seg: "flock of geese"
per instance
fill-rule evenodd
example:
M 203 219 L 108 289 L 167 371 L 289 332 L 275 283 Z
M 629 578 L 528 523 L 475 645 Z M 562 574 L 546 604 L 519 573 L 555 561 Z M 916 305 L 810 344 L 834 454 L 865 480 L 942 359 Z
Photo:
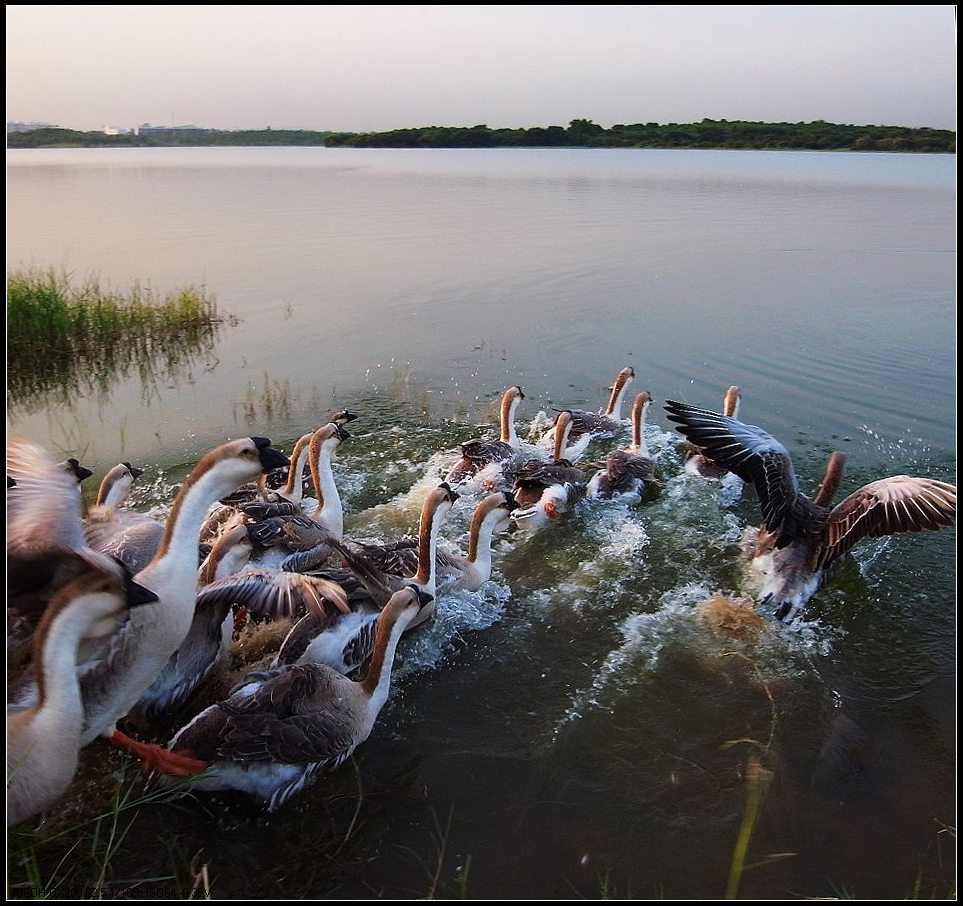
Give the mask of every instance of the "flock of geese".
M 631 404 L 631 442 L 611 450 L 600 468 L 587 471 L 576 464 L 593 438 L 617 437 L 626 427 L 621 414 L 635 371 L 622 368 L 600 413 L 562 409 L 545 435 L 533 444 L 520 441 L 514 422 L 525 393 L 515 385 L 504 392 L 498 438 L 467 441 L 444 480 L 426 496 L 416 537 L 385 544 L 363 544 L 345 537 L 343 509 L 331 462 L 356 415 L 344 409 L 296 441 L 290 460 L 265 438 L 249 437 L 224 443 L 205 454 L 180 486 L 165 522 L 123 506 L 141 470 L 122 462 L 105 474 L 95 504 L 85 512 L 79 483 L 92 474 L 74 459 L 59 462 L 31 440 L 14 437 L 7 448 L 8 675 L 7 756 L 8 826 L 48 810 L 67 789 L 77 769 L 79 750 L 99 737 L 128 750 L 161 777 L 185 777 L 195 790 L 244 790 L 275 810 L 323 772 L 335 769 L 368 737 L 388 696 L 393 661 L 401 635 L 432 617 L 436 599 L 459 589 L 477 591 L 492 575 L 492 538 L 511 524 L 535 532 L 564 517 L 584 496 L 638 503 L 657 482 L 644 431 L 651 395 L 640 391 Z M 788 450 L 767 432 L 737 419 L 740 390 L 728 388 L 721 413 L 667 400 L 664 410 L 687 441 L 686 473 L 710 481 L 731 472 L 757 490 L 762 522 L 746 532 L 746 581 L 777 620 L 792 621 L 855 544 L 866 537 L 939 529 L 955 521 L 956 488 L 939 480 L 899 475 L 868 483 L 833 507 L 845 457 L 833 452 L 822 484 L 812 500 L 800 491 Z M 199 712 L 163 746 L 135 739 L 116 728 L 127 717 L 148 723 L 185 705 L 225 662 L 232 638 L 245 619 L 272 620 L 297 618 L 268 667 L 247 673 L 227 697 Z M 459 496 L 477 495 L 465 555 L 439 549 L 440 526 Z M 305 495 L 304 469 L 309 469 L 314 498 Z

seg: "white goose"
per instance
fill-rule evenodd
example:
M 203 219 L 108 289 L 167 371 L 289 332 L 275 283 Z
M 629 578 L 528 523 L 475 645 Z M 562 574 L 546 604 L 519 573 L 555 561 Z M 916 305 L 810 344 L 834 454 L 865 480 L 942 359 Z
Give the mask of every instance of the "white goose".
M 379 620 L 374 652 L 366 677 L 357 683 L 326 666 L 311 664 L 281 667 L 247 676 L 226 701 L 210 706 L 179 731 L 168 745 L 173 753 L 208 764 L 210 768 L 192 784 L 198 790 L 240 790 L 262 799 L 272 812 L 315 780 L 320 773 L 338 768 L 367 737 L 388 697 L 391 670 L 399 638 L 431 600 L 425 592 L 412 586 L 393 593 Z
M 500 440 L 487 440 L 481 439 L 471 440 L 461 445 L 461 458 L 449 471 L 445 480 L 450 483 L 455 484 L 466 481 L 483 469 L 505 461 L 516 455 L 521 448 L 515 425 L 516 412 L 525 395 L 520 386 L 511 386 L 503 393 L 500 409 Z
M 831 458 L 824 480 L 814 500 L 801 494 L 788 450 L 764 430 L 729 417 L 678 402 L 668 401 L 665 407 L 678 429 L 711 460 L 756 487 L 764 522 L 753 535 L 749 566 L 750 579 L 759 601 L 776 605 L 775 618 L 786 621 L 797 615 L 854 545 L 863 538 L 938 529 L 955 523 L 956 487 L 940 480 L 899 475 L 874 481 L 858 489 L 833 508 L 828 507 L 841 478 L 844 455 L 836 452 Z
M 646 487 L 654 482 L 654 462 L 644 438 L 645 416 L 653 400 L 647 391 L 642 391 L 634 399 L 632 411 L 632 442 L 628 447 L 610 452 L 607 457 L 605 468 L 597 472 L 588 483 L 587 496 L 599 498 L 609 498 L 620 495 L 640 501 Z
M 34 636 L 34 663 L 38 678 L 38 701 L 33 707 L 7 713 L 7 825 L 17 824 L 48 808 L 67 790 L 76 770 L 84 720 L 84 706 L 78 681 L 78 647 L 81 641 L 113 633 L 129 608 L 157 601 L 156 594 L 131 581 L 130 573 L 123 565 L 106 557 L 93 557 L 63 552 L 60 558 L 73 560 L 77 575 L 57 591 L 50 601 Z
M 597 413 L 581 410 L 569 409 L 572 415 L 572 423 L 567 443 L 561 455 L 573 461 L 583 455 L 592 439 L 600 437 L 612 437 L 618 435 L 623 429 L 621 411 L 624 399 L 629 386 L 635 376 L 634 368 L 628 366 L 620 370 L 613 384 L 607 405 Z M 544 446 L 553 446 L 555 441 L 556 428 L 554 425 L 538 443 Z
M 164 537 L 154 559 L 135 577 L 137 582 L 157 593 L 161 602 L 155 607 L 136 610 L 120 630 L 85 656 L 80 675 L 86 718 L 80 745 L 86 745 L 102 734 L 116 745 L 128 749 L 145 761 L 159 767 L 167 753 L 159 747 L 138 742 L 115 730 L 116 721 L 125 716 L 155 679 L 186 636 L 194 616 L 197 593 L 197 535 L 209 506 L 243 482 L 251 480 L 264 470 L 287 465 L 287 457 L 271 447 L 269 439 L 254 437 L 224 443 L 206 454 L 182 483 L 166 523 Z M 168 770 L 195 771 L 196 765 L 168 765 Z

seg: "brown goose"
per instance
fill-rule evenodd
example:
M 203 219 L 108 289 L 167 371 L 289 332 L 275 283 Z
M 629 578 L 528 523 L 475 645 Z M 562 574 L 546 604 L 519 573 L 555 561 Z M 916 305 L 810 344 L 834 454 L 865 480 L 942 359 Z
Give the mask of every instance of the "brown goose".
M 592 497 L 605 498 L 621 495 L 634 498 L 637 503 L 648 485 L 654 482 L 654 462 L 648 450 L 644 437 L 645 416 L 652 400 L 648 391 L 642 391 L 634 399 L 632 411 L 632 442 L 628 447 L 610 452 L 607 457 L 605 468 L 597 472 L 589 482 L 587 494 Z
M 314 566 L 321 564 L 331 555 L 330 538 L 343 538 L 343 508 L 332 468 L 332 457 L 342 442 L 351 436 L 340 424 L 329 423 L 313 433 L 309 446 L 309 460 L 317 501 L 317 509 L 310 515 L 305 515 L 297 505 L 289 504 L 287 513 L 277 516 L 278 508 L 269 504 L 250 503 L 242 506 L 242 511 L 255 522 L 249 529 L 252 540 L 261 548 L 279 547 L 287 551 L 304 553 L 302 560 Z M 303 565 L 298 568 L 304 570 L 307 566 Z
M 136 574 L 150 562 L 159 547 L 164 531 L 164 524 L 151 516 L 120 507 L 129 495 L 134 481 L 143 471 L 123 462 L 109 470 L 102 481 L 95 506 L 89 510 L 84 529 L 87 542 L 92 548 L 121 560 Z
M 450 483 L 455 484 L 468 480 L 481 470 L 495 463 L 502 462 L 516 455 L 520 449 L 521 444 L 516 432 L 515 423 L 516 412 L 520 403 L 525 398 L 521 386 L 512 386 L 507 389 L 502 397 L 500 411 L 500 440 L 471 440 L 461 445 L 461 458 L 450 470 L 445 480 Z
M 388 544 L 361 544 L 334 540 L 332 544 L 342 558 L 346 567 L 351 570 L 377 599 L 408 584 L 416 585 L 434 598 L 437 584 L 438 541 L 441 523 L 459 496 L 444 482 L 427 495 L 421 510 L 416 550 L 413 554 L 410 539 Z M 412 626 L 420 625 L 434 613 L 433 603 L 418 614 Z
M 635 376 L 634 368 L 627 366 L 618 373 L 611 389 L 607 405 L 596 414 L 585 410 L 569 410 L 572 414 L 572 424 L 566 447 L 561 454 L 567 458 L 574 460 L 579 458 L 585 451 L 592 438 L 617 436 L 622 430 L 621 410 L 625 395 L 631 382 Z M 543 445 L 554 445 L 555 429 L 554 425 L 539 443 Z
M 585 473 L 562 457 L 562 451 L 566 449 L 573 419 L 571 410 L 563 410 L 558 413 L 553 431 L 555 439 L 552 463 L 533 460 L 524 463 L 512 473 L 513 494 L 519 506 L 511 515 L 518 522 L 532 528 L 542 526 L 549 520 L 558 518 L 572 505 L 584 496 L 588 479 Z
M 938 529 L 955 523 L 956 487 L 940 480 L 899 475 L 874 481 L 857 490 L 833 508 L 828 507 L 842 476 L 843 454 L 834 453 L 815 500 L 801 494 L 787 448 L 762 429 L 714 412 L 668 400 L 665 407 L 678 429 L 711 460 L 756 487 L 763 519 L 750 554 L 749 573 L 759 601 L 776 605 L 776 618 L 782 620 L 794 617 L 830 575 L 834 566 L 862 538 Z
M 684 467 L 686 474 L 711 479 L 719 479 L 726 475 L 728 471 L 710 460 L 692 444 L 687 444 L 686 458 Z M 727 417 L 737 419 L 741 399 L 741 389 L 735 385 L 730 385 L 724 394 L 722 414 Z
M 62 552 L 60 558 L 74 561 L 75 576 L 55 593 L 47 606 L 33 639 L 34 652 L 33 661 L 38 677 L 38 698 L 33 707 L 7 713 L 7 824 L 16 824 L 48 808 L 66 791 L 76 770 L 84 720 L 84 705 L 78 680 L 78 647 L 82 641 L 113 633 L 129 608 L 156 601 L 157 595 L 132 581 L 129 569 L 111 558 Z
M 195 790 L 239 790 L 261 798 L 272 812 L 314 781 L 320 773 L 338 768 L 367 737 L 388 697 L 394 654 L 402 633 L 431 601 L 430 595 L 411 585 L 394 593 L 380 616 L 373 656 L 366 677 L 356 683 L 329 667 L 313 664 L 286 666 L 248 675 L 226 700 L 204 710 L 174 736 L 169 745 L 172 752 L 209 764 L 210 768 L 193 783 Z
M 284 501 L 299 502 L 303 501 L 305 492 L 311 489 L 310 475 L 305 479 L 304 472 L 308 459 L 308 445 L 313 432 L 308 432 L 296 441 L 291 454 L 289 467 L 285 470 L 274 470 L 259 478 L 254 482 L 243 485 L 234 492 L 221 500 L 222 504 L 235 507 L 254 502 L 279 502 Z M 342 409 L 331 413 L 323 424 L 334 423 L 342 426 L 359 418 L 357 414 L 347 409 Z

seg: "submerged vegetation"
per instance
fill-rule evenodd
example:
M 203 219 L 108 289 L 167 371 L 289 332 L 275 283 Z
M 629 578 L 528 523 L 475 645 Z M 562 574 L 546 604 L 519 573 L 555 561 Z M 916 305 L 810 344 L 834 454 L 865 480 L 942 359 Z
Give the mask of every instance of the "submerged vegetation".
M 31 410 L 53 401 L 65 402 L 94 393 L 105 394 L 115 381 L 136 372 L 141 378 L 146 393 L 160 380 L 171 380 L 181 367 L 212 351 L 219 327 L 228 319 L 219 313 L 216 303 L 203 287 L 186 287 L 159 297 L 151 288 L 137 284 L 120 293 L 90 277 L 78 282 L 70 274 L 52 269 L 11 270 L 7 279 L 7 407 Z
M 44 128 L 7 135 L 8 148 L 73 147 L 259 146 L 316 146 L 381 148 L 560 147 L 843 150 L 867 151 L 955 153 L 955 133 L 949 130 L 895 126 L 834 124 L 823 121 L 772 123 L 705 119 L 697 123 L 656 123 L 617 124 L 608 129 L 587 119 L 574 119 L 566 126 L 493 129 L 483 124 L 470 127 L 432 126 L 364 133 L 287 130 L 152 129 L 149 134 L 108 135 L 101 131 L 86 132 L 57 128 Z

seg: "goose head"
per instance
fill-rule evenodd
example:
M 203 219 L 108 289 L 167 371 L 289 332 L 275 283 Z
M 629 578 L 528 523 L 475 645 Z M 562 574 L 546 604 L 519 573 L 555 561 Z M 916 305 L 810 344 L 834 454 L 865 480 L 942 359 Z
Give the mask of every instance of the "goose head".
M 561 518 L 568 506 L 572 487 L 566 483 L 556 483 L 545 488 L 539 500 L 532 506 L 514 509 L 511 514 L 511 518 L 519 525 L 527 529 L 537 529 Z
M 61 464 L 66 471 L 74 476 L 78 484 L 90 477 L 94 472 L 82 466 L 76 458 L 69 458 Z
M 554 445 L 553 458 L 556 462 L 562 459 L 564 455 L 572 428 L 573 418 L 573 414 L 571 410 L 560 410 L 556 417 L 553 430 L 554 432 Z
M 286 468 L 290 462 L 284 454 L 272 447 L 270 439 L 261 437 L 248 437 L 224 443 L 210 451 L 200 460 L 184 484 L 196 483 L 206 477 L 210 477 L 218 487 L 225 488 L 217 494 L 218 498 L 226 495 L 242 484 L 255 479 L 265 472 L 278 468 Z
M 741 390 L 737 385 L 732 385 L 727 388 L 724 398 L 723 409 L 723 414 L 731 418 L 738 418 L 738 411 L 741 400 Z
M 635 376 L 635 372 L 634 368 L 630 366 L 626 366 L 619 372 L 611 389 L 609 401 L 603 414 L 617 420 L 621 417 L 620 412 L 623 399 L 626 391 L 629 385 Z
M 143 470 L 134 467 L 128 462 L 124 461 L 111 468 L 105 475 L 101 482 L 96 501 L 96 506 L 116 506 L 123 502 L 129 495 L 135 480 L 143 474 Z

